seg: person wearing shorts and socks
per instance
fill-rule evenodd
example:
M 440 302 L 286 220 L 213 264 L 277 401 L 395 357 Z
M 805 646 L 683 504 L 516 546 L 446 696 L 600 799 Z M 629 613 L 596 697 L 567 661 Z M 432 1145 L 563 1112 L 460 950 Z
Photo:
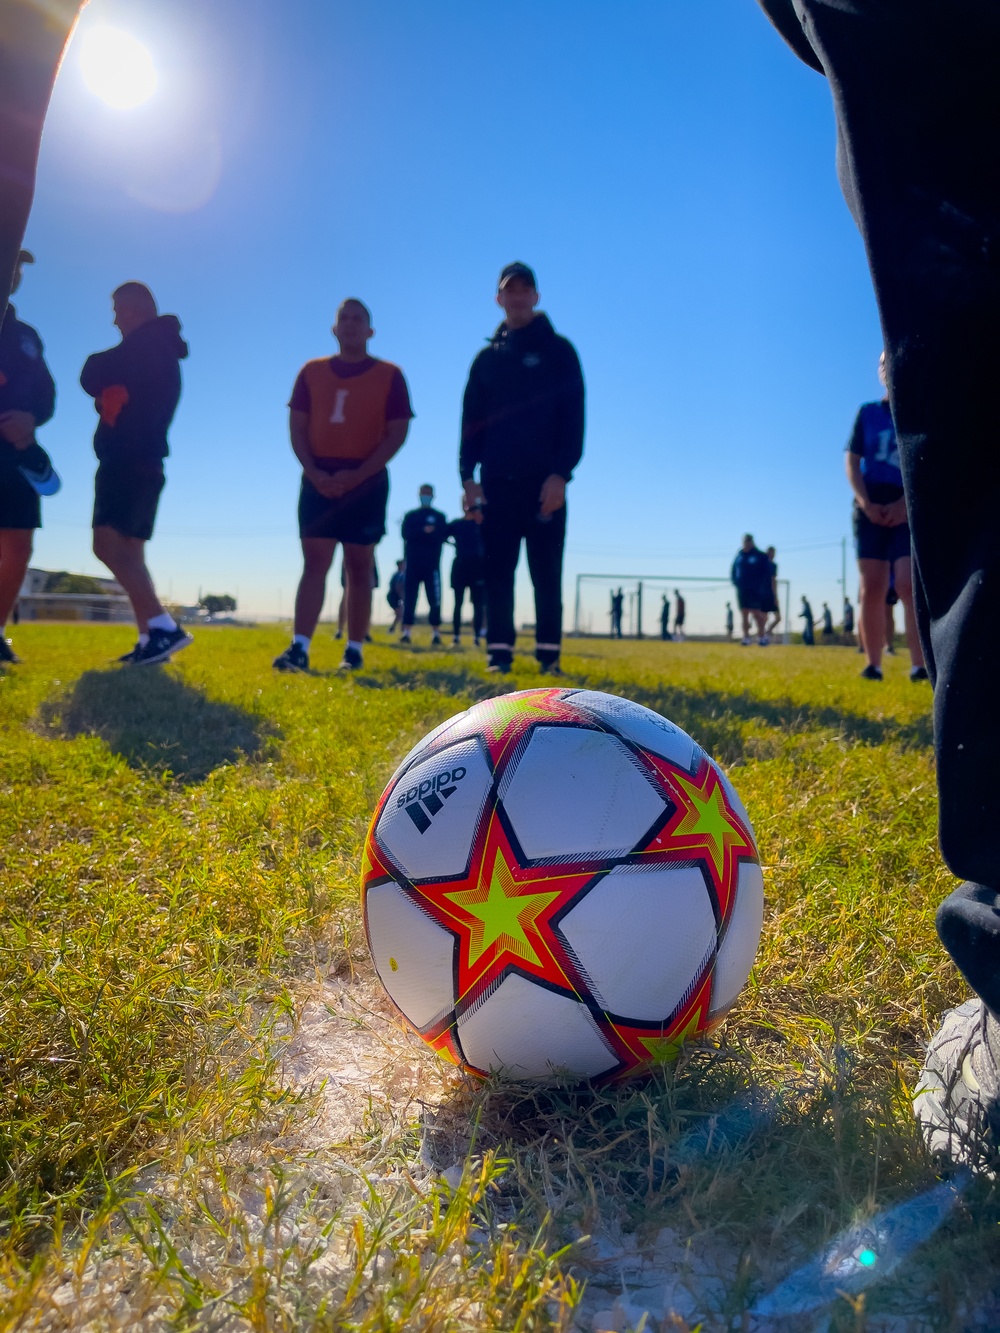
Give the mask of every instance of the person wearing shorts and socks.
M 334 637 L 338 640 L 342 638 L 346 626 L 348 601 L 347 586 L 347 570 L 346 563 L 342 562 L 341 569 L 341 596 L 338 608 L 338 626 Z M 372 585 L 373 593 L 380 587 L 377 561 L 373 559 L 372 568 Z M 365 642 L 373 642 L 370 632 L 365 635 Z
M 370 626 L 374 551 L 384 534 L 389 481 L 386 465 L 404 444 L 413 414 L 405 379 L 397 366 L 369 355 L 367 345 L 374 333 L 368 308 L 355 297 L 342 301 L 332 331 L 339 345 L 339 355 L 309 361 L 298 374 L 289 403 L 289 427 L 292 448 L 303 470 L 297 510 L 304 565 L 296 596 L 293 643 L 272 663 L 276 670 L 309 671 L 309 648 L 325 600 L 327 576 L 339 541 L 342 545 L 348 595 L 348 638 L 341 669 L 354 670 L 362 665 L 363 642 Z
M 911 533 L 915 603 L 934 696 L 935 752 L 941 849 L 949 869 L 964 882 L 941 904 L 936 918 L 940 938 L 977 997 L 948 1013 L 928 1049 L 915 1110 L 931 1152 L 975 1165 L 995 1157 L 1000 1143 L 1000 855 L 995 830 L 1000 798 L 1000 698 L 995 673 L 1000 654 L 1000 469 L 993 443 L 1000 435 L 1000 403 L 994 381 L 1000 358 L 1000 175 L 995 166 L 1000 136 L 1000 7 L 992 0 L 850 0 L 761 0 L 767 12 L 799 56 L 829 79 L 838 119 L 842 181 L 849 204 L 864 235 L 887 349 L 888 380 Z
M 143 283 L 127 282 L 113 292 L 114 322 L 123 337 L 118 345 L 89 357 L 81 371 L 80 384 L 93 399 L 100 417 L 93 442 L 99 464 L 95 480 L 93 552 L 110 570 L 128 596 L 139 628 L 136 646 L 119 660 L 124 665 L 154 665 L 191 643 L 193 638 L 176 624 L 159 599 L 145 561 L 145 545 L 152 536 L 160 495 L 164 485 L 164 461 L 169 451 L 167 436 L 181 393 L 180 361 L 189 355 L 176 315 L 159 315 L 153 295 Z
M 756 546 L 752 535 L 748 533 L 743 536 L 741 547 L 734 560 L 731 570 L 731 581 L 736 589 L 738 605 L 742 620 L 742 646 L 751 646 L 750 624 L 752 616 L 757 631 L 758 642 L 766 645 L 766 621 L 771 599 L 771 560 Z
M 882 680 L 881 661 L 886 635 L 886 610 L 890 583 L 904 607 L 906 634 L 912 662 L 911 680 L 927 679 L 915 614 L 910 553 L 910 537 L 895 428 L 888 399 L 863 405 L 858 414 L 846 454 L 848 479 L 854 493 L 853 524 L 861 587 L 860 620 L 867 661 L 861 676 L 871 680 Z M 879 360 L 879 378 L 885 384 L 885 354 Z
M 584 432 L 584 384 L 578 356 L 570 341 L 556 334 L 546 315 L 535 312 L 539 299 L 535 274 L 527 265 L 516 261 L 501 270 L 496 298 L 506 317 L 473 362 L 463 400 L 460 471 L 469 510 L 482 513 L 486 577 L 489 670 L 504 673 L 511 671 L 516 637 L 514 584 L 523 541 L 535 598 L 535 656 L 542 673 L 559 674 L 562 630 L 562 568 L 567 516 L 565 490 L 582 455 Z
M 674 631 L 674 638 L 678 641 L 684 641 L 685 637 L 686 607 L 686 600 L 676 587 L 673 591 L 675 606 Z
M 456 553 L 451 569 L 450 582 L 454 597 L 453 630 L 453 646 L 460 646 L 462 612 L 465 594 L 468 590 L 472 602 L 474 641 L 477 647 L 486 630 L 484 560 L 481 525 L 469 511 L 463 494 L 463 518 L 450 523 L 447 528 L 448 537 L 454 543 Z
M 403 518 L 402 533 L 406 571 L 402 630 L 399 643 L 410 643 L 417 602 L 421 587 L 425 590 L 429 610 L 428 620 L 433 630 L 431 646 L 440 646 L 441 602 L 441 584 L 440 565 L 442 548 L 448 537 L 448 521 L 444 513 L 433 508 L 434 489 L 426 482 L 419 490 L 419 507 L 408 512 Z
M 5 637 L 5 627 L 14 610 L 31 557 L 34 530 L 41 526 L 40 497 L 21 469 L 25 461 L 34 461 L 34 455 L 43 453 L 35 440 L 35 430 L 54 416 L 55 385 L 44 359 L 42 342 L 34 329 L 20 321 L 13 306 L 9 305 L 0 327 L 0 664 L 20 661 Z M 21 282 L 22 265 L 35 262 L 29 251 L 21 250 L 15 270 L 12 292 L 16 292 Z

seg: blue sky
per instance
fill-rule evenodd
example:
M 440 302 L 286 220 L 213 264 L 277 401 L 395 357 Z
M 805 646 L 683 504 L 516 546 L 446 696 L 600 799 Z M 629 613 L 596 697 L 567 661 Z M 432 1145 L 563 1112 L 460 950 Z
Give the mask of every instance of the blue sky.
M 66 485 L 46 506 L 34 564 L 98 572 L 89 544 L 94 410 L 76 382 L 87 353 L 113 343 L 109 291 L 128 277 L 147 281 L 165 311 L 178 313 L 192 348 L 150 563 L 163 590 L 185 602 L 202 590 L 234 593 L 249 613 L 289 613 L 299 568 L 295 515 L 298 472 L 287 442 L 286 402 L 298 366 L 333 349 L 329 328 L 339 298 L 354 293 L 370 303 L 377 332 L 371 351 L 403 366 L 418 417 L 392 472 L 389 533 L 378 554 L 384 571 L 399 553 L 398 521 L 428 479 L 448 513 L 458 509 L 457 440 L 461 395 L 470 361 L 499 318 L 493 299 L 498 268 L 515 257 L 536 267 L 544 310 L 580 350 L 589 392 L 586 454 L 571 488 L 566 598 L 578 571 L 712 576 L 726 572 L 744 529 L 775 545 L 794 594 L 834 602 L 850 508 L 841 452 L 859 402 L 875 397 L 879 330 L 860 241 L 836 188 L 832 113 L 824 80 L 794 60 L 751 0 L 605 2 L 413 0 L 298 0 L 281 6 L 244 0 L 93 0 L 80 30 L 108 22 L 142 39 L 159 72 L 158 92 L 138 109 L 113 111 L 83 86 L 77 41 L 68 54 L 50 110 L 28 243 L 39 259 L 16 300 L 20 315 L 40 329 L 60 391 L 56 418 L 42 434 Z M 694 598 L 694 614 L 715 622 L 718 604 Z

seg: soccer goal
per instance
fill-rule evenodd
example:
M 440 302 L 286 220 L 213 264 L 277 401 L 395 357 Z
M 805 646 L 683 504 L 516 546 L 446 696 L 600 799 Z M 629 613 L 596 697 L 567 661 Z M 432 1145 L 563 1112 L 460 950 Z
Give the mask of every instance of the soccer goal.
M 669 633 L 675 632 L 678 591 L 685 602 L 683 634 L 709 638 L 727 638 L 727 603 L 731 605 L 733 613 L 733 638 L 741 636 L 741 621 L 735 591 L 728 576 L 710 577 L 583 573 L 576 576 L 573 628 L 574 635 L 608 637 L 612 632 L 612 599 L 620 590 L 622 595 L 621 633 L 624 638 L 660 638 L 664 595 L 670 604 Z M 778 603 L 783 615 L 778 630 L 785 642 L 790 641 L 790 581 L 778 579 Z

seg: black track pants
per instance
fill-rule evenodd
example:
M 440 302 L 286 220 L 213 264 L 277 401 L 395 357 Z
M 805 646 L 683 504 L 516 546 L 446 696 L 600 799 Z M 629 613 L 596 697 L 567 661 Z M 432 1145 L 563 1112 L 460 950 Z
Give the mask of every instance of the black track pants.
M 460 637 L 463 606 L 467 590 L 472 604 L 474 636 L 478 637 L 486 633 L 486 603 L 485 584 L 480 567 L 470 570 L 463 568 L 460 562 L 456 561 L 452 569 L 451 584 L 454 596 L 453 633 L 455 638 Z
M 557 661 L 560 651 L 562 627 L 562 566 L 566 524 L 565 506 L 545 520 L 540 520 L 538 498 L 542 480 L 493 482 L 484 488 L 487 502 L 483 512 L 483 537 L 485 556 L 488 646 L 492 661 L 509 661 L 515 645 L 514 596 L 515 574 L 523 540 L 526 548 L 529 571 L 534 590 L 536 617 L 536 656 L 542 664 Z
M 938 913 L 941 937 L 970 982 L 1000 1011 L 1000 844 L 995 835 L 1000 807 L 1000 687 L 1000 395 L 996 386 L 1000 347 L 1000 4 L 987 0 L 794 0 L 795 9 L 830 79 L 838 119 L 842 184 L 865 240 L 882 320 L 912 538 L 915 598 L 929 672 L 934 682 L 935 735 L 942 852 L 952 872 L 988 890 L 961 889 Z
M 413 626 L 418 596 L 422 585 L 429 605 L 428 623 L 436 629 L 441 625 L 441 584 L 439 563 L 429 567 L 413 564 L 408 560 L 405 572 L 403 614 L 402 622 L 404 626 Z

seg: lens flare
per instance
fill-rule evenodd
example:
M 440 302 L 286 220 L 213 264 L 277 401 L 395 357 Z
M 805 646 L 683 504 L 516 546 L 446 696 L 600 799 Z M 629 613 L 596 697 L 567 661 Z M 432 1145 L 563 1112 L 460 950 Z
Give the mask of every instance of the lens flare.
M 150 51 L 136 38 L 128 33 L 110 26 L 102 26 L 88 30 L 82 37 L 80 53 L 81 70 L 86 88 L 109 106 L 121 110 L 136 107 L 150 98 L 157 88 L 157 74 Z

